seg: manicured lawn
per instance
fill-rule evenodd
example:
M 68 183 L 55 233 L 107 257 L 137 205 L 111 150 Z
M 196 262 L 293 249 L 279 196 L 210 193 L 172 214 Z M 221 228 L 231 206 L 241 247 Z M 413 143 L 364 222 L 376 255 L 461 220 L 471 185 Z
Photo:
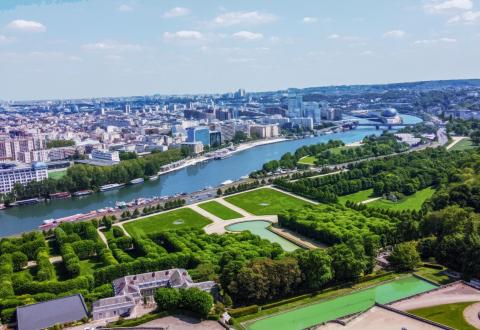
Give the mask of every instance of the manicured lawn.
M 109 231 L 102 231 L 105 236 L 105 237 L 107 240 L 107 241 L 112 239 L 114 238 L 113 233 L 114 232 L 110 229 Z
M 198 206 L 203 209 L 212 214 L 224 220 L 229 220 L 238 218 L 242 218 L 242 215 L 219 203 L 215 201 L 211 201 L 209 202 L 203 203 L 199 205 Z
M 340 204 L 344 204 L 349 200 L 352 202 L 359 203 L 368 199 L 372 198 L 373 190 L 374 189 L 367 189 L 369 190 L 360 191 L 356 193 L 348 195 L 338 197 L 338 201 Z
M 273 215 L 278 214 L 285 210 L 298 208 L 302 208 L 306 205 L 314 205 L 310 203 L 270 188 L 263 188 L 225 198 L 225 200 L 255 215 Z
M 465 302 L 463 303 L 458 303 L 441 305 L 424 308 L 408 311 L 410 313 L 453 328 L 461 330 L 472 330 L 476 329 L 464 320 L 463 311 L 470 305 L 477 302 Z
M 463 139 L 456 144 L 451 148 L 450 147 L 449 151 L 459 151 L 472 149 L 476 147 L 476 146 L 473 145 L 471 139 L 469 138 L 465 138 L 467 139 Z
M 396 202 L 394 202 L 384 199 L 378 200 L 367 204 L 368 206 L 373 207 L 387 209 L 391 209 L 399 211 L 408 210 L 420 210 L 424 202 L 432 196 L 436 191 L 432 188 L 428 188 L 421 190 L 410 196 L 408 196 Z
M 451 280 L 447 275 L 443 274 L 443 270 L 440 270 L 427 267 L 421 267 L 415 271 L 415 275 L 416 274 L 429 280 L 439 284 L 442 285 L 448 284 L 448 283 L 452 282 L 452 278 Z
M 80 263 L 81 275 L 93 275 L 93 274 L 95 270 L 104 266 L 103 262 L 100 261 L 94 258 L 86 260 L 81 260 Z
M 212 222 L 210 220 L 188 208 L 184 208 L 156 215 L 143 219 L 134 221 L 124 224 L 125 230 L 132 236 L 145 236 L 149 234 L 167 230 L 188 228 L 187 227 L 201 228 Z
M 310 165 L 314 165 L 316 160 L 316 157 L 312 156 L 308 156 L 301 158 L 298 162 L 299 164 Z
M 48 173 L 48 177 L 53 179 L 57 180 L 61 178 L 67 174 L 67 170 L 62 170 L 64 171 L 56 171 L 50 172 Z

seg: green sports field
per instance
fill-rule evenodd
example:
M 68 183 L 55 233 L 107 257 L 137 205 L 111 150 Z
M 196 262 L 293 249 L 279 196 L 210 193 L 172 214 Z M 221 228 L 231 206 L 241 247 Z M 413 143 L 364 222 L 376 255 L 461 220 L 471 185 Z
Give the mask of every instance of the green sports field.
M 255 215 L 273 215 L 281 213 L 283 211 L 290 209 L 301 208 L 308 204 L 313 205 L 313 204 L 273 189 L 267 188 L 263 188 L 225 198 L 226 201 L 247 211 Z
M 314 165 L 316 160 L 316 157 L 314 156 L 306 156 L 300 159 L 299 158 L 298 164 L 309 165 Z
M 461 303 L 446 304 L 413 310 L 407 311 L 410 313 L 435 322 L 451 327 L 455 329 L 464 330 L 474 330 L 475 328 L 465 321 L 463 314 L 463 311 L 469 306 L 477 302 L 465 302 Z
M 60 179 L 61 178 L 67 174 L 67 170 L 64 170 L 60 171 L 54 171 L 48 172 L 48 177 L 53 179 L 56 180 Z
M 401 201 L 394 202 L 384 199 L 379 200 L 366 204 L 370 207 L 374 207 L 386 209 L 390 209 L 399 211 L 408 210 L 420 210 L 424 202 L 431 197 L 435 193 L 435 189 L 431 188 L 428 188 L 421 190 L 410 196 L 408 196 L 400 200 Z
M 242 218 L 242 215 L 219 203 L 215 201 L 212 201 L 204 203 L 198 205 L 199 207 L 216 216 L 224 220 L 229 220 L 238 218 Z
M 289 311 L 260 320 L 246 325 L 249 330 L 300 330 L 320 323 L 339 318 L 343 316 L 363 311 L 373 306 L 375 302 L 385 304 L 420 293 L 428 291 L 436 287 L 429 283 L 412 276 L 410 276 L 387 283 L 333 299 Z
M 449 151 L 461 151 L 466 150 L 473 149 L 477 146 L 473 145 L 473 144 L 470 138 L 465 138 L 467 139 L 463 139 L 457 143 L 451 148 L 450 147 Z
M 352 202 L 359 203 L 369 199 L 372 198 L 373 190 L 374 189 L 367 189 L 369 190 L 360 191 L 356 193 L 348 195 L 338 197 L 338 201 L 340 204 L 344 204 L 349 200 Z
M 188 208 L 184 208 L 156 215 L 124 224 L 124 228 L 131 236 L 136 237 L 167 230 L 188 228 L 186 227 L 202 228 L 211 222 L 211 221 L 194 211 Z

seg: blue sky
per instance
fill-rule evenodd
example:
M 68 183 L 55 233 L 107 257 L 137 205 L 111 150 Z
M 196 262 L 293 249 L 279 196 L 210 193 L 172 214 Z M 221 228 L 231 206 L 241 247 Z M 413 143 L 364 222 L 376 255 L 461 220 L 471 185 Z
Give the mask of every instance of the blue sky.
M 457 78 L 480 78 L 480 0 L 256 0 L 228 1 L 199 0 L 185 1 L 150 0 L 0 0 L 0 99 L 11 100 L 113 96 L 226 92 L 240 88 L 255 91 L 326 85 L 376 83 Z

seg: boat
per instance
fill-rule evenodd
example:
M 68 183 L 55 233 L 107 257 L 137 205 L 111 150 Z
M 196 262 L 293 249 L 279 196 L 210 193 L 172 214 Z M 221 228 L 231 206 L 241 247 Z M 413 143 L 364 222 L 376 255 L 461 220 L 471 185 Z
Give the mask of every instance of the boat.
M 144 182 L 144 179 L 142 178 L 137 178 L 132 180 L 131 179 L 130 184 L 134 185 L 132 184 L 139 184 Z
M 120 184 L 116 183 L 114 184 L 110 184 L 104 185 L 99 188 L 100 191 L 103 192 L 120 188 L 126 185 L 124 184 Z
M 42 200 L 39 198 L 31 198 L 33 199 L 20 200 L 15 202 L 10 205 L 14 206 L 18 206 L 27 205 L 36 204 L 40 202 Z
M 75 192 L 74 191 L 73 196 L 78 197 L 89 195 L 93 193 L 93 190 L 83 190 L 79 191 Z
M 122 201 L 118 202 L 115 203 L 116 208 L 123 209 L 127 207 L 127 206 L 126 202 Z
M 6 206 L 4 204 L 0 204 L 0 210 L 6 209 Z
M 160 177 L 157 175 L 153 175 L 155 176 L 150 176 L 149 179 L 149 181 L 154 181 L 158 179 Z
M 71 197 L 71 194 L 68 192 L 60 192 L 58 193 L 54 193 L 49 195 L 50 200 L 53 200 L 66 199 Z
M 221 183 L 222 186 L 231 184 L 235 181 L 229 180 L 227 180 Z
M 245 176 L 241 176 L 240 179 L 245 180 L 249 178 L 249 176 L 247 175 L 243 175 Z

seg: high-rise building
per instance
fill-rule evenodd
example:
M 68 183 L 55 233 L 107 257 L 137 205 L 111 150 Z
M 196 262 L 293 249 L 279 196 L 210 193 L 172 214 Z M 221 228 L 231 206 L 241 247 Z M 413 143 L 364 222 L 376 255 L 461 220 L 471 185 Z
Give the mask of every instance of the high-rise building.
M 221 132 L 219 131 L 210 131 L 210 146 L 215 147 L 220 146 L 222 143 L 222 139 Z
M 209 146 L 210 144 L 210 132 L 208 127 L 201 126 L 199 127 L 191 127 L 187 128 L 187 142 L 193 143 L 194 142 L 200 142 L 205 146 Z
M 302 102 L 302 112 L 304 117 L 312 118 L 314 124 L 319 124 L 321 121 L 321 109 L 319 103 L 315 102 Z
M 302 115 L 302 106 L 303 96 L 295 89 L 289 89 L 288 92 L 288 109 L 287 116 L 290 117 L 301 117 Z
M 126 115 L 127 114 L 130 114 L 131 110 L 131 109 L 130 105 L 126 104 L 125 107 L 124 111 Z
M 32 181 L 41 181 L 47 179 L 48 177 L 47 165 L 43 163 L 34 163 L 30 166 L 16 166 L 13 164 L 0 164 L 0 193 L 4 193 L 3 194 L 11 192 L 16 182 L 22 184 L 20 185 L 25 185 Z

